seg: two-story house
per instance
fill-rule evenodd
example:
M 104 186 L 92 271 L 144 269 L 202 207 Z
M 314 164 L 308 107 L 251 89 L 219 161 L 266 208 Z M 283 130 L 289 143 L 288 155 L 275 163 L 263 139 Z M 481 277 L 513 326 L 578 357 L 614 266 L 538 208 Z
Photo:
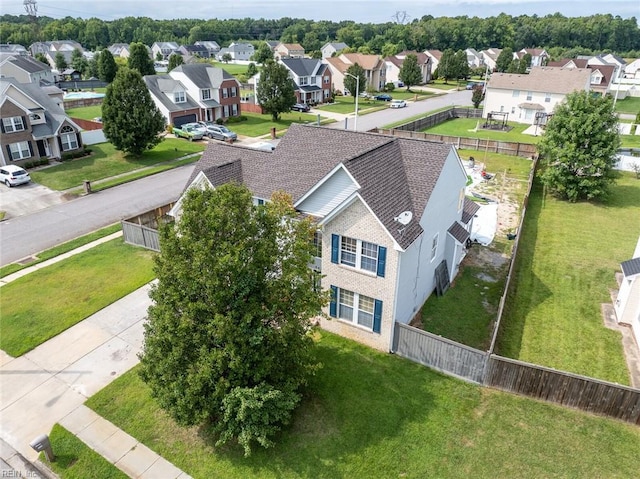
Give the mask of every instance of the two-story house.
M 29 54 L 26 48 L 22 45 L 18 44 L 2 43 L 0 46 L 0 53 L 7 53 L 17 55 L 25 56 Z
M 195 45 L 181 45 L 175 52 L 176 54 L 180 54 L 183 58 L 185 62 L 193 61 L 194 59 L 205 58 L 209 58 L 210 54 L 209 50 L 203 45 Z
M 39 85 L 54 85 L 55 79 L 50 66 L 27 55 L 10 54 L 6 53 L 0 53 L 0 71 L 2 77 L 12 77 L 21 83 L 33 83 Z
M 401 83 L 400 74 L 405 59 L 407 55 L 412 54 L 416 55 L 418 67 L 420 68 L 421 74 L 420 84 L 431 82 L 431 58 L 422 52 L 410 51 L 403 51 L 403 52 L 385 58 L 386 75 L 386 81 L 394 83 L 397 87 Z
M 220 49 L 216 56 L 218 61 L 224 61 L 225 54 L 229 54 L 232 60 L 246 61 L 250 60 L 254 53 L 254 47 L 252 44 L 244 42 L 232 42 L 228 47 Z
M 224 70 L 205 63 L 181 64 L 166 75 L 148 75 L 143 78 L 154 102 L 166 119 L 168 124 L 179 126 L 185 123 L 200 121 L 212 121 L 240 115 L 240 84 L 235 78 Z
M 489 72 L 493 72 L 496 68 L 496 63 L 498 57 L 502 51 L 502 49 L 496 48 L 490 48 L 482 51 L 480 53 L 482 57 L 483 64 L 486 66 Z
M 33 83 L 21 83 L 13 78 L 0 78 L 0 85 L 0 154 L 1 165 L 12 164 L 22 164 L 43 158 L 58 159 L 65 153 L 83 149 L 80 128 L 66 114 L 58 102 L 48 94 L 46 90 Z
M 269 200 L 274 192 L 282 190 L 292 195 L 295 209 L 317 221 L 317 256 L 314 268 L 321 270 L 321 288 L 332 292 L 331 301 L 318 319 L 322 328 L 385 351 L 391 350 L 395 322 L 409 323 L 436 287 L 436 277 L 448 283 L 455 276 L 464 253 L 473 216 L 479 207 L 464 197 L 466 173 L 454 147 L 442 143 L 311 126 L 293 124 L 274 151 L 269 152 L 218 143 L 210 143 L 188 181 L 185 189 L 214 187 L 233 180 L 246 185 L 253 194 L 256 206 Z M 170 213 L 180 219 L 181 203 L 180 199 Z
M 294 43 L 278 43 L 274 49 L 274 57 L 276 60 L 290 58 L 305 58 L 305 50 L 300 44 Z
M 208 57 L 213 58 L 214 58 L 216 54 L 220 51 L 220 45 L 216 42 L 212 40 L 209 40 L 205 41 L 197 41 L 193 44 L 203 46 L 207 49 L 209 53 Z
M 386 65 L 383 59 L 377 55 L 370 55 L 358 53 L 343 53 L 336 57 L 331 57 L 323 58 L 322 61 L 328 65 L 332 74 L 335 90 L 347 93 L 344 84 L 345 72 L 353 65 L 357 64 L 363 68 L 365 75 L 367 84 L 366 88 L 376 91 L 382 90 L 387 82 L 386 75 Z
M 472 48 L 468 48 L 464 50 L 466 55 L 468 64 L 470 68 L 478 68 L 484 65 L 484 61 L 483 57 L 481 53 Z
M 127 43 L 115 43 L 107 48 L 114 58 L 120 57 L 121 58 L 129 58 L 130 54 L 130 45 Z
M 154 60 L 158 58 L 158 54 L 162 55 L 162 60 L 167 60 L 171 54 L 175 52 L 180 46 L 175 42 L 154 42 L 151 47 L 151 53 Z
M 547 67 L 533 67 L 529 74 L 493 73 L 490 77 L 486 87 L 483 111 L 483 118 L 487 118 L 488 114 L 494 112 L 509 113 L 508 120 L 516 122 L 530 124 L 543 124 L 547 116 L 552 114 L 556 105 L 564 100 L 567 94 L 577 91 L 590 91 L 592 70 L 587 68 L 573 68 Z
M 329 42 L 324 44 L 321 48 L 321 57 L 324 58 L 332 57 L 333 56 L 345 49 L 349 46 L 343 42 Z
M 438 66 L 440 60 L 442 56 L 442 51 L 438 50 L 425 50 L 424 52 L 431 60 L 431 65 L 432 71 L 436 71 L 435 70 Z
M 531 67 L 545 66 L 549 60 L 549 56 L 545 49 L 529 48 L 524 48 L 514 53 L 514 59 L 521 60 L 527 53 L 531 55 Z
M 591 90 L 604 96 L 609 93 L 612 85 L 617 76 L 617 66 L 612 64 L 596 62 L 592 59 L 564 59 L 552 62 L 548 62 L 547 66 L 554 67 L 559 67 L 567 69 L 578 68 L 587 68 L 591 69 L 591 81 L 590 79 Z
M 56 55 L 61 54 L 69 66 L 71 64 L 73 51 L 78 50 L 84 54 L 84 49 L 80 43 L 72 40 L 63 40 L 61 41 L 34 42 L 29 48 L 31 54 L 34 58 L 39 53 L 43 54 L 51 67 L 55 67 Z
M 298 103 L 323 103 L 329 100 L 331 96 L 332 80 L 331 72 L 328 66 L 318 59 L 300 58 L 286 58 L 279 61 L 289 70 L 289 74 L 296 86 L 296 95 Z

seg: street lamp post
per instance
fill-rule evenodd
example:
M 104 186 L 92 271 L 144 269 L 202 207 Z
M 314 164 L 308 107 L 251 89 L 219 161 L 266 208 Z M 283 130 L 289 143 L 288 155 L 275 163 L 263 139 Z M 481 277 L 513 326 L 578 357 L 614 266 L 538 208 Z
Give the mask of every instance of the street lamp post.
M 357 131 L 358 108 L 359 90 L 359 78 L 354 75 L 347 72 L 345 72 L 345 74 L 355 79 L 356 81 L 356 87 L 355 108 L 354 130 L 355 131 Z

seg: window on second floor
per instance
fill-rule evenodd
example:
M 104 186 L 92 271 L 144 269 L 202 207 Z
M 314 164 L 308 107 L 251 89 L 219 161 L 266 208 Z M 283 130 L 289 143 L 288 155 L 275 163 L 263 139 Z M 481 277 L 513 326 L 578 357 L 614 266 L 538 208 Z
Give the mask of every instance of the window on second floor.
M 549 93 L 545 93 L 545 100 L 543 100 L 547 103 L 551 102 L 551 94 Z
M 437 254 L 438 245 L 439 239 L 439 235 L 440 234 L 436 233 L 433 238 L 432 242 L 431 255 L 431 260 L 432 262 L 435 258 Z
M 209 89 L 203 89 L 201 90 L 202 94 L 202 100 L 207 100 L 211 99 L 211 90 Z
M 353 238 L 332 234 L 332 263 L 341 264 L 365 271 L 371 272 L 381 277 L 385 277 L 386 255 L 386 248 L 373 243 Z
M 304 77 L 300 76 L 302 77 L 299 77 L 299 84 L 302 85 L 307 85 L 309 82 L 309 78 L 305 76 Z
M 512 95 L 513 98 L 518 98 L 520 93 L 520 91 L 518 90 L 513 90 Z
M 175 92 L 174 93 L 174 103 L 182 103 L 186 102 L 186 95 L 184 91 L 177 91 Z
M 236 88 L 235 86 L 230 88 L 230 96 L 232 97 L 236 97 L 237 95 L 237 86 Z
M 328 76 L 324 76 L 323 78 L 323 82 L 324 84 L 328 84 L 329 83 L 329 79 L 330 77 Z
M 223 88 L 222 90 L 223 98 L 228 98 L 229 96 L 229 90 L 227 88 Z
M 25 124 L 21 116 L 16 116 L 14 117 L 2 118 L 3 130 L 4 133 L 9 133 L 26 130 Z
M 316 76 L 311 76 L 310 79 L 310 84 L 312 85 L 316 85 L 316 80 L 317 80 Z
M 529 91 L 527 93 L 526 99 L 527 101 L 531 101 L 532 99 L 532 93 L 533 92 Z

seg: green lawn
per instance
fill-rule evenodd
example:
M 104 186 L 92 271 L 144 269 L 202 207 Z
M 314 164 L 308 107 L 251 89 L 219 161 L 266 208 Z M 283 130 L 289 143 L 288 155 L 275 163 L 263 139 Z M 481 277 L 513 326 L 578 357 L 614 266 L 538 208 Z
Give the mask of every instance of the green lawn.
M 446 90 L 451 90 L 456 89 L 459 85 L 454 81 L 450 81 L 446 83 L 445 84 L 443 80 L 434 80 L 434 81 L 425 85 L 431 88 Z M 466 81 L 464 85 L 466 86 Z
M 532 135 L 528 135 L 521 133 L 531 125 L 509 122 L 509 124 L 512 128 L 509 132 L 486 130 L 480 129 L 485 119 L 461 118 L 448 120 L 431 128 L 423 130 L 424 132 L 434 134 L 471 138 L 488 139 L 533 144 L 537 144 L 540 138 Z M 478 127 L 478 132 L 474 130 Z
M 56 424 L 49 435 L 56 460 L 51 463 L 47 462 L 42 452 L 40 459 L 44 462 L 62 479 L 85 479 L 89 477 L 104 479 L 126 479 L 128 476 L 86 445 L 79 439 L 60 425 Z
M 640 97 L 633 97 L 629 96 L 621 100 L 617 100 L 615 106 L 615 110 L 620 113 L 626 113 L 635 115 L 640 112 Z
M 355 112 L 355 98 L 350 96 L 336 96 L 333 104 L 319 105 L 317 108 L 322 111 L 323 110 L 335 113 L 350 114 Z M 376 111 L 388 107 L 388 103 L 380 101 L 364 99 L 365 98 L 358 98 L 358 105 L 359 113 L 363 114 L 369 110 Z
M 42 269 L 33 272 L 2 287 L 0 298 L 0 332 L 0 348 L 12 356 L 19 356 L 152 280 L 154 276 L 152 269 L 152 251 L 124 244 L 122 239 L 118 238 Z
M 144 152 L 140 157 L 134 157 L 115 150 L 112 144 L 106 143 L 91 145 L 93 153 L 87 157 L 71 160 L 55 166 L 31 172 L 31 176 L 34 182 L 42 184 L 55 190 L 63 190 L 83 185 L 84 180 L 94 181 L 133 171 L 142 168 L 168 162 L 189 154 L 203 151 L 206 146 L 206 142 L 190 142 L 182 139 L 166 138 L 152 150 Z M 198 161 L 197 157 L 190 161 Z
M 267 450 L 257 449 L 246 459 L 240 447 L 231 445 L 220 448 L 214 445 L 216 440 L 206 427 L 180 428 L 161 411 L 134 369 L 88 400 L 86 404 L 195 478 L 393 478 L 547 478 L 587 477 L 628 478 L 637 475 L 640 429 L 629 424 L 479 387 L 447 377 L 396 356 L 382 353 L 325 332 L 319 332 L 318 359 L 324 366 L 312 379 L 291 425 L 277 437 L 277 446 Z
M 608 289 L 617 287 L 614 277 L 621 261 L 631 258 L 640 228 L 640 182 L 630 174 L 624 174 L 618 181 L 607 203 L 568 203 L 543 194 L 542 186 L 536 182 L 530 199 L 514 275 L 513 287 L 508 298 L 498 342 L 498 353 L 505 356 L 623 384 L 629 384 L 628 374 L 622 351 L 620 333 L 605 329 L 599 305 L 612 301 Z
M 0 267 L 0 278 L 55 257 L 106 236 L 121 230 L 121 225 L 117 223 L 64 243 L 37 254 L 37 260 L 25 264 L 13 263 Z
M 423 329 L 478 349 L 485 350 L 489 348 L 493 326 L 503 291 L 508 267 L 506 262 L 500 269 L 489 265 L 478 266 L 465 261 L 460 272 L 445 295 L 440 297 L 433 294 L 427 299 L 421 311 L 422 325 Z M 526 190 L 529 173 L 533 164 L 530 160 L 508 155 L 490 153 L 484 158 L 484 152 L 472 150 L 457 150 L 462 160 L 467 161 L 471 155 L 479 162 L 484 162 L 487 170 L 495 174 L 493 182 L 495 190 L 486 192 L 499 198 L 502 194 L 501 188 L 504 186 L 510 200 L 520 206 L 517 210 L 519 214 Z M 496 237 L 489 247 L 472 246 L 477 249 L 484 248 L 509 255 L 513 243 L 505 238 Z
M 248 65 L 237 64 L 213 61 L 211 62 L 215 67 L 222 68 L 230 74 L 234 76 L 241 75 L 246 75 L 248 69 Z
M 65 111 L 67 115 L 72 118 L 78 118 L 88 120 L 92 120 L 97 117 L 102 117 L 101 105 L 96 105 L 94 106 L 82 107 L 74 108 L 70 108 Z

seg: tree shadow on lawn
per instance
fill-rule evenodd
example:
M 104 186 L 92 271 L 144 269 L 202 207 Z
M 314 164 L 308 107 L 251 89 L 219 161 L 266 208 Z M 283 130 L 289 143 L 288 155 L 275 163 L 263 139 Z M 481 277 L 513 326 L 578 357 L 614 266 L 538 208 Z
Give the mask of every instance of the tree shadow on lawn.
M 543 199 L 543 190 L 539 182 L 535 181 L 529 198 L 523 230 L 518 233 L 520 238 L 515 266 L 512 273 L 511 283 L 507 295 L 502 318 L 498 333 L 495 353 L 511 358 L 518 358 L 522 345 L 522 339 L 527 317 L 532 310 L 552 296 L 552 292 L 538 277 L 532 270 L 530 263 L 534 254 L 538 233 L 539 219 L 542 211 Z
M 372 459 L 386 465 L 395 458 L 398 447 L 423 447 L 418 444 L 404 444 L 398 436 L 404 436 L 411 425 L 418 423 L 427 425 L 429 416 L 434 413 L 434 390 L 446 378 L 421 366 L 398 357 L 387 355 L 343 339 L 325 337 L 316 354 L 323 366 L 311 380 L 295 413 L 291 424 L 278 434 L 273 448 L 266 449 L 254 445 L 252 455 L 246 459 L 239 445 L 230 443 L 222 447 L 214 446 L 218 436 L 207 427 L 200 428 L 199 437 L 223 459 L 238 466 L 249 468 L 256 477 L 344 477 L 349 470 L 357 470 Z

